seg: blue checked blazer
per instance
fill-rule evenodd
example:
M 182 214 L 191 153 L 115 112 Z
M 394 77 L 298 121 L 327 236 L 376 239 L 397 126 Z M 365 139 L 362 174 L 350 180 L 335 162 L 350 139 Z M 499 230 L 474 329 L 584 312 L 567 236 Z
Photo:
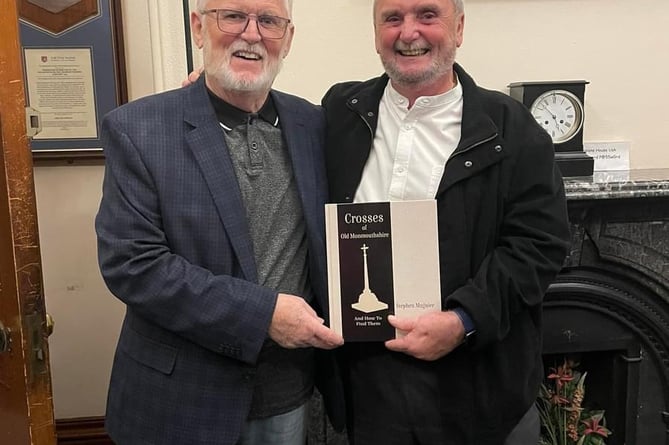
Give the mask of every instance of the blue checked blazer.
M 276 300 L 276 291 L 259 286 L 246 213 L 222 132 L 202 79 L 191 86 L 136 100 L 109 113 L 102 122 L 102 138 L 106 160 L 103 195 L 96 221 L 100 269 L 110 291 L 128 306 L 114 359 L 107 405 L 106 426 L 113 440 L 120 445 L 137 444 L 235 444 L 250 407 L 255 363 L 267 333 Z M 310 272 L 317 310 L 326 317 L 325 259 L 323 233 L 326 184 L 323 155 L 324 121 L 321 109 L 297 97 L 272 91 L 284 138 L 291 160 L 306 222 Z

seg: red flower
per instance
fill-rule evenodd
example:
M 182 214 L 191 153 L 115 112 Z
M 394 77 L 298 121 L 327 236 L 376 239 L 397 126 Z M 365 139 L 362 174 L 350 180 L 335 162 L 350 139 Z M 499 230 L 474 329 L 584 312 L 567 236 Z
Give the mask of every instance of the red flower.
M 559 395 L 560 394 L 554 393 L 551 390 L 549 400 L 552 405 L 560 406 L 561 405 L 567 405 L 570 403 L 568 399 Z
M 602 420 L 603 414 L 596 414 L 582 421 L 585 426 L 583 433 L 584 435 L 595 434 L 599 435 L 603 437 L 609 437 L 610 431 L 606 428 L 598 423 Z
M 572 381 L 574 377 L 572 371 L 572 364 L 566 361 L 562 366 L 558 366 L 557 371 L 555 368 L 551 368 L 551 373 L 546 377 L 549 379 L 555 380 L 556 387 L 559 390 L 568 382 Z

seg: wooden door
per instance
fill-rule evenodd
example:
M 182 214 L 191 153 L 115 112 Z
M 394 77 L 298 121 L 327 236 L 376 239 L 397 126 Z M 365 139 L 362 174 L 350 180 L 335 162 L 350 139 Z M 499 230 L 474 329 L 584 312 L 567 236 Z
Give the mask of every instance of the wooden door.
M 16 0 L 0 0 L 0 132 L 0 325 L 0 347 L 5 351 L 0 353 L 0 444 L 15 445 L 51 445 L 56 443 L 55 435 L 42 277 L 31 153 L 26 135 L 24 86 L 20 49 Z

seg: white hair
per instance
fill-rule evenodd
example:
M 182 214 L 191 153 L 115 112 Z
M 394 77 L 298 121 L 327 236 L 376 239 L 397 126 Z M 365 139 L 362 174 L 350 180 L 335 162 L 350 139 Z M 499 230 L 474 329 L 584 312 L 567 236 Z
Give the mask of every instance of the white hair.
M 286 7 L 290 17 L 292 18 L 292 16 L 293 0 L 284 0 Z M 205 7 L 206 4 L 208 0 L 198 0 L 197 3 L 197 11 L 201 11 L 206 8 Z
M 465 12 L 464 11 L 464 0 L 451 0 L 453 5 L 454 5 L 456 13 L 460 14 Z M 378 0 L 374 0 L 374 9 L 376 9 L 376 6 L 378 2 Z

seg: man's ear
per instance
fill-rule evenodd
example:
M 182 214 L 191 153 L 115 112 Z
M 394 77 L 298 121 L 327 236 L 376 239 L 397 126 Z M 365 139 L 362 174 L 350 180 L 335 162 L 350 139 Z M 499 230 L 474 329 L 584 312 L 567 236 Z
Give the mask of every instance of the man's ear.
M 282 57 L 285 58 L 288 54 L 292 46 L 293 36 L 294 38 L 295 27 L 291 24 L 290 24 L 288 29 L 287 30 L 287 35 L 284 37 L 288 40 L 284 46 Z
M 191 31 L 194 43 L 195 43 L 198 49 L 201 49 L 204 43 L 204 38 L 203 33 L 204 33 L 202 20 L 205 18 L 196 12 L 191 12 L 190 19 Z
M 376 23 L 374 23 L 374 34 L 375 48 L 377 55 L 381 53 L 380 47 L 381 49 L 380 34 L 378 27 Z
M 458 19 L 456 25 L 456 42 L 458 49 L 462 45 L 464 37 L 464 34 L 465 16 L 463 12 L 460 17 Z

